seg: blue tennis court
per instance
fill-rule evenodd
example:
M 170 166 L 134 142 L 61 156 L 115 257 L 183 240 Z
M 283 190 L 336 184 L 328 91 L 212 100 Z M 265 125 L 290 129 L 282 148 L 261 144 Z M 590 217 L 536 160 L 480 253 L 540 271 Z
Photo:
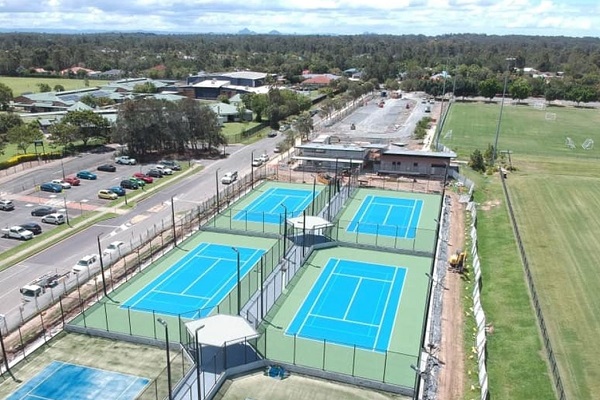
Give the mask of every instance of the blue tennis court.
M 286 334 L 333 343 L 384 352 L 388 350 L 407 269 L 401 267 L 353 261 L 331 258 L 326 265 L 286 331 Z
M 411 239 L 415 238 L 423 205 L 423 200 L 387 197 L 381 196 L 367 195 L 364 199 L 352 220 L 346 230 L 349 232 L 356 232 L 366 234 L 374 234 Z
M 98 399 L 109 400 L 134 400 L 149 383 L 149 379 L 67 363 L 54 361 L 7 398 L 9 400 L 94 400 Z
M 177 315 L 198 310 L 195 314 L 190 314 L 188 318 L 196 318 L 208 316 L 214 307 L 220 303 L 237 284 L 237 254 L 231 246 L 216 244 L 202 243 L 148 284 L 141 290 L 122 304 L 122 306 L 141 311 L 154 311 L 162 314 Z M 240 257 L 240 277 L 243 278 L 261 258 L 265 251 L 261 249 L 237 247 Z
M 306 207 L 310 205 L 313 198 L 313 190 L 281 188 L 275 187 L 270 188 L 235 215 L 233 219 L 239 221 L 243 221 L 274 224 L 281 224 L 283 220 L 286 207 L 288 218 L 300 216 Z M 321 189 L 317 188 L 314 194 L 315 196 L 319 193 Z

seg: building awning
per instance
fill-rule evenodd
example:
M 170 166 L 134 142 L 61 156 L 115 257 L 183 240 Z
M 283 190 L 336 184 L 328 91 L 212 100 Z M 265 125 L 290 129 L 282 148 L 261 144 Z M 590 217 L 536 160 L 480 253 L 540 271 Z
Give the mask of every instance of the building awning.
M 188 331 L 192 337 L 196 336 L 197 331 L 198 344 L 218 347 L 222 347 L 250 339 L 257 338 L 259 335 L 253 327 L 242 317 L 231 315 L 220 314 L 191 321 L 185 324 Z
M 296 229 L 316 230 L 334 226 L 334 224 L 327 220 L 320 217 L 312 216 L 298 216 L 300 217 L 288 218 L 287 223 L 291 224 Z
M 329 162 L 347 163 L 358 164 L 362 164 L 365 162 L 361 159 L 351 159 L 333 158 L 317 157 L 297 156 L 293 156 L 293 159 L 300 160 L 312 161 Z

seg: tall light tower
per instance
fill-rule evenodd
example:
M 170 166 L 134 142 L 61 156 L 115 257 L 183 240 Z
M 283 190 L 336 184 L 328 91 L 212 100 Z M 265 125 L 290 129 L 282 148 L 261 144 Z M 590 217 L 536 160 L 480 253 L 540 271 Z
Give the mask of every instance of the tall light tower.
M 494 165 L 497 157 L 497 152 L 498 142 L 501 124 L 504 104 L 507 86 L 508 78 L 510 74 L 511 66 L 512 62 L 515 61 L 515 57 L 509 57 L 505 59 L 507 63 L 507 73 L 505 77 L 502 96 L 500 112 L 496 131 L 492 157 L 492 165 Z

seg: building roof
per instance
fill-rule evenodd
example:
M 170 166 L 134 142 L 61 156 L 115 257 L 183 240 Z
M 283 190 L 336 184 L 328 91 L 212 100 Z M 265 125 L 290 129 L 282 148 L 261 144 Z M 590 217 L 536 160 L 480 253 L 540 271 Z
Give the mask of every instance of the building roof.
M 218 115 L 235 115 L 239 114 L 239 113 L 236 106 L 230 104 L 218 102 L 219 103 L 213 103 L 209 104 L 209 106 L 212 110 L 214 112 Z
M 353 145 L 345 144 L 330 144 L 312 143 L 302 144 L 303 145 L 296 146 L 296 148 L 303 149 L 309 149 L 314 150 L 318 149 L 334 151 L 337 150 L 347 151 L 364 152 L 367 150 L 362 147 Z
M 385 155 L 397 155 L 414 156 L 440 158 L 455 158 L 457 157 L 456 153 L 452 152 L 434 152 L 428 151 L 410 150 L 394 147 L 384 150 L 383 153 Z
M 232 344 L 255 338 L 259 336 L 252 326 L 243 318 L 239 316 L 220 314 L 195 320 L 185 323 L 187 329 L 191 336 L 198 340 L 199 344 L 208 346 L 221 347 Z
M 311 77 L 301 82 L 301 85 L 327 85 L 333 80 L 338 79 L 327 75 L 318 75 Z
M 204 80 L 200 82 L 198 82 L 192 85 L 193 87 L 206 88 L 219 88 L 223 86 L 231 84 L 230 83 L 230 81 L 223 80 L 209 79 L 208 80 Z
M 244 79 L 252 79 L 250 80 L 264 79 L 267 77 L 267 73 L 250 71 L 237 71 L 235 72 L 231 72 L 220 74 L 220 75 L 229 77 L 233 78 Z
M 228 89 L 237 91 L 258 94 L 267 94 L 271 88 L 267 85 L 266 85 L 255 87 L 244 86 L 227 84 L 227 85 L 223 86 L 224 89 Z

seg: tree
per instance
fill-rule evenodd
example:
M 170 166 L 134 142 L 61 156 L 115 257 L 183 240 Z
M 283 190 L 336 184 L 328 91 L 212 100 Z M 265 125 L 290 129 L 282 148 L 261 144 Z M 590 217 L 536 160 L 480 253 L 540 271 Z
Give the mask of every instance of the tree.
M 79 110 L 75 111 L 69 111 L 63 119 L 62 121 L 77 127 L 78 131 L 76 136 L 78 140 L 82 140 L 84 146 L 87 146 L 88 142 L 93 138 L 108 138 L 108 130 L 110 125 L 106 119 L 99 114 L 94 113 L 92 110 Z
M 394 91 L 399 89 L 400 88 L 400 84 L 399 83 L 396 79 L 390 78 L 384 82 L 384 84 L 386 89 Z
M 65 91 L 65 89 L 63 85 L 58 84 L 54 86 L 53 90 L 56 92 L 61 92 Z
M 298 131 L 303 139 L 304 140 L 308 141 L 309 136 L 313 129 L 314 129 L 313 120 L 309 113 L 303 112 L 298 118 L 294 124 L 294 128 Z
M 28 147 L 38 140 L 43 140 L 43 133 L 40 131 L 38 121 L 34 121 L 27 124 L 21 124 L 13 127 L 8 130 L 7 135 L 8 142 L 16 145 L 18 149 L 22 150 L 24 154 L 27 153 Z
M 49 92 L 52 90 L 50 85 L 46 83 L 37 83 L 38 89 L 39 87 L 40 92 Z
M 483 156 L 480 150 L 476 148 L 470 156 L 469 166 L 475 171 L 484 172 L 486 168 Z
M 532 87 L 526 79 L 522 77 L 517 79 L 510 85 L 509 90 L 509 94 L 511 95 L 512 99 L 516 99 L 518 101 L 524 100 L 530 96 L 532 91 Z
M 72 125 L 72 124 L 61 121 L 53 124 L 48 128 L 52 141 L 53 141 L 64 146 L 68 146 L 77 140 L 77 134 L 79 130 L 77 126 Z
M 574 85 L 566 94 L 566 99 L 571 101 L 575 101 L 578 107 L 581 102 L 586 103 L 597 100 L 598 96 L 597 92 L 589 87 L 580 85 Z
M 8 109 L 9 105 L 13 98 L 13 93 L 11 89 L 6 85 L 2 83 L 0 83 L 0 110 L 5 111 Z
M 156 93 L 159 91 L 158 90 L 154 84 L 150 82 L 146 82 L 142 84 L 138 84 L 134 85 L 133 92 L 136 93 Z
M 0 135 L 4 135 L 12 128 L 20 125 L 24 123 L 21 118 L 18 114 L 10 113 L 2 113 L 0 116 Z
M 491 100 L 498 93 L 502 91 L 502 86 L 496 78 L 489 78 L 479 83 L 479 94 L 483 97 Z

